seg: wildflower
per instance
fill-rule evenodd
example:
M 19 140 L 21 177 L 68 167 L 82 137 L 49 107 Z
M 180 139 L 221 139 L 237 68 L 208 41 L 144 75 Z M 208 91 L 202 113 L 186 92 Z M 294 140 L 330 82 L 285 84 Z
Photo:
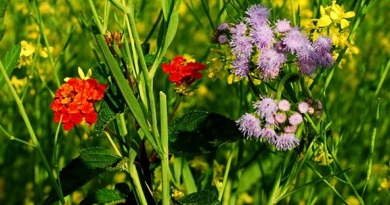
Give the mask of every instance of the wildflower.
M 325 67 L 329 67 L 333 64 L 334 60 L 333 61 L 331 50 L 332 52 L 332 40 L 328 37 L 321 36 L 316 39 L 317 40 L 313 43 L 313 47 L 318 55 L 318 57 L 317 61 L 319 65 Z
M 261 124 L 260 120 L 253 115 L 251 114 L 245 113 L 241 118 L 236 121 L 237 125 L 239 125 L 239 129 L 247 138 L 254 137 L 259 137 L 261 133 L 261 129 L 262 131 L 260 124 Z
M 298 113 L 296 113 L 292 114 L 289 118 L 289 123 L 292 125 L 296 125 L 300 124 L 303 120 L 302 115 Z
M 31 64 L 32 63 L 32 59 L 34 52 L 35 54 L 36 49 L 34 45 L 23 40 L 22 42 L 21 40 L 21 51 L 20 53 L 18 62 L 17 67 L 20 68 L 23 66 L 26 66 Z
M 281 112 L 282 113 L 277 113 L 274 117 L 275 121 L 279 124 L 284 123 L 287 119 L 287 117 L 285 113 Z
M 276 138 L 274 143 L 276 148 L 278 151 L 282 150 L 284 151 L 291 150 L 298 146 L 299 144 L 299 140 L 294 134 L 288 133 L 284 133 L 282 134 Z
M 288 101 L 284 99 L 280 101 L 279 100 L 278 106 L 279 110 L 284 111 L 288 111 L 290 110 L 290 106 L 291 106 L 289 102 L 290 101 Z
M 310 45 L 310 42 L 308 38 L 304 36 L 302 32 L 296 27 L 294 27 L 287 33 L 283 40 L 283 44 L 285 45 L 287 50 L 288 50 L 294 54 L 297 54 L 301 49 L 307 47 L 305 46 Z
M 264 97 L 261 101 L 257 102 L 254 105 L 255 110 L 256 108 L 256 114 L 257 114 L 263 119 L 276 113 L 278 109 L 278 107 L 274 100 L 273 99 Z
M 274 129 L 269 126 L 267 126 L 261 130 L 261 134 L 260 135 L 262 141 L 263 139 L 269 144 L 274 144 L 277 137 L 277 135 Z
M 276 29 L 277 32 L 281 33 L 285 33 L 291 30 L 291 26 L 289 21 L 285 19 L 281 20 L 277 20 L 275 29 Z
M 258 61 L 258 65 L 262 72 L 262 76 L 261 77 L 266 81 L 270 79 L 275 79 L 279 74 L 280 68 L 282 67 L 286 60 L 286 56 L 284 53 L 278 52 L 274 49 L 270 49 L 263 51 L 263 52 L 259 57 Z
M 218 43 L 222 44 L 226 44 L 228 40 L 228 37 L 225 35 L 223 34 L 219 36 L 218 39 Z
M 252 37 L 252 42 L 256 44 L 257 49 L 261 51 L 271 46 L 274 40 L 274 34 L 271 28 L 268 24 L 265 24 L 260 26 L 255 27 L 251 27 L 249 35 Z
M 223 31 L 228 29 L 228 25 L 225 21 L 224 23 L 221 23 L 218 27 L 217 29 L 220 31 Z
M 250 73 L 249 60 L 244 58 L 238 58 L 234 60 L 233 61 L 232 66 L 234 75 L 236 76 L 240 79 L 245 78 L 243 77 L 248 77 L 249 73 Z
M 98 83 L 95 79 L 91 79 L 69 78 L 66 83 L 62 84 L 60 88 L 56 91 L 54 99 L 50 106 L 54 113 L 54 122 L 61 122 L 64 126 L 64 130 L 67 131 L 71 129 L 76 125 L 81 123 L 83 119 L 90 125 L 94 124 L 97 119 L 97 114 L 95 111 L 93 104 L 97 101 L 102 99 L 104 95 L 106 89 L 106 85 Z
M 236 58 L 245 59 L 249 59 L 252 53 L 252 47 L 253 49 L 252 40 L 250 37 L 246 36 L 247 26 L 242 22 L 240 22 L 240 23 L 231 28 L 230 29 L 230 33 L 232 34 L 232 38 L 229 44 L 232 48 L 232 52 Z
M 284 128 L 284 132 L 287 133 L 295 133 L 297 129 L 297 126 L 293 125 L 288 125 L 290 126 L 285 126 Z
M 309 104 L 306 102 L 301 102 L 300 104 L 299 102 L 298 108 L 300 113 L 304 114 L 308 112 L 309 108 Z
M 247 9 L 246 14 L 249 16 L 245 19 L 248 24 L 255 28 L 262 25 L 267 24 L 269 15 L 270 14 L 268 9 L 263 7 L 259 4 L 255 5 L 253 5 Z
M 169 64 L 165 63 L 162 64 L 162 68 L 165 73 L 169 74 L 169 80 L 176 85 L 180 85 L 184 84 L 184 86 L 188 86 L 192 84 L 195 80 L 199 79 L 203 76 L 200 72 L 200 71 L 205 69 L 206 65 L 201 63 L 195 62 L 187 62 L 187 61 L 184 57 L 180 56 L 176 56 Z

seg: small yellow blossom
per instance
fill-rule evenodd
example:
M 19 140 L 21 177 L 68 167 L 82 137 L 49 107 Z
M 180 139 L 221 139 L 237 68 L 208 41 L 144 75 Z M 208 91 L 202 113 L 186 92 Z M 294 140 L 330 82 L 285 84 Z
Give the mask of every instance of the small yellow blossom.
M 11 82 L 15 88 L 18 93 L 21 93 L 23 87 L 27 84 L 28 80 L 27 77 L 25 77 L 21 79 L 17 78 L 16 76 L 12 76 L 11 78 Z
M 32 58 L 34 53 L 36 49 L 34 45 L 26 41 L 21 41 L 21 51 L 18 62 L 17 67 L 20 68 L 23 66 L 26 66 L 31 64 L 32 62 Z

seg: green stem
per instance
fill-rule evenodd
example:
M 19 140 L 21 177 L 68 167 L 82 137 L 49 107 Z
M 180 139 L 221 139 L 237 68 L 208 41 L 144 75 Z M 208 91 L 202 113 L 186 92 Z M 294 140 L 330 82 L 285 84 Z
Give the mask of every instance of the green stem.
M 11 140 L 13 140 L 29 146 L 35 147 L 34 145 L 30 144 L 30 143 L 15 137 L 6 131 L 3 127 L 3 126 L 0 125 L 0 130 Z
M 103 34 L 105 33 L 105 31 L 102 25 L 98 15 L 96 9 L 92 0 L 88 0 L 89 5 L 90 5 L 93 16 L 95 23 L 98 28 L 100 33 Z
M 161 127 L 161 142 L 163 153 L 163 158 L 161 159 L 162 167 L 162 205 L 169 205 L 170 203 L 170 183 L 169 178 L 170 174 L 169 161 L 169 157 L 168 136 L 168 125 L 167 106 L 167 102 L 166 95 L 162 92 L 160 92 L 160 105 Z
M 57 184 L 52 171 L 44 153 L 36 136 L 25 110 L 22 102 L 13 86 L 11 82 L 1 61 L 0 62 L 0 70 L 11 92 L 19 109 L 19 111 L 27 128 L 29 134 L 38 153 L 38 154 L 42 161 L 52 183 L 60 199 L 62 204 L 66 204 L 61 190 L 58 184 Z
M 280 100 L 281 98 L 282 93 L 283 89 L 284 86 L 287 81 L 288 80 L 294 77 L 298 77 L 297 76 L 299 77 L 299 74 L 297 73 L 290 73 L 285 76 L 283 78 L 280 82 L 278 86 L 277 94 L 276 96 L 276 100 Z
M 304 115 L 306 120 L 307 120 L 318 136 L 319 133 L 320 135 L 320 132 L 316 125 L 315 124 L 312 120 L 310 116 L 306 113 Z
M 229 158 L 227 162 L 225 171 L 223 181 L 221 190 L 219 192 L 218 199 L 220 202 L 222 198 L 225 190 L 227 181 L 228 181 L 228 177 L 232 161 L 233 157 L 234 157 L 235 145 L 236 144 L 233 144 L 230 152 Z

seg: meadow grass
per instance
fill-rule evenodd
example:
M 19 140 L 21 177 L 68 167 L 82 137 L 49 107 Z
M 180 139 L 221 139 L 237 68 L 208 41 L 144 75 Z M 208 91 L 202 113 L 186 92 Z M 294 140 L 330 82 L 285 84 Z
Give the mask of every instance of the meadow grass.
M 181 204 L 175 200 L 185 195 L 211 189 L 217 190 L 217 199 L 222 204 L 383 204 L 390 200 L 389 155 L 387 148 L 390 144 L 389 136 L 390 90 L 388 72 L 390 68 L 390 24 L 386 21 L 389 17 L 390 2 L 377 0 L 336 1 L 348 11 L 354 11 L 356 16 L 350 19 L 349 50 L 339 49 L 340 56 L 335 67 L 305 80 L 312 83 L 311 92 L 324 106 L 322 120 L 316 120 L 302 132 L 310 136 L 305 137 L 299 150 L 289 151 L 278 151 L 264 143 L 244 139 L 222 145 L 215 153 L 191 155 L 170 154 L 168 130 L 174 120 L 193 110 L 202 110 L 218 113 L 235 120 L 250 110 L 258 96 L 246 82 L 229 83 L 227 70 L 220 78 L 208 78 L 212 70 L 220 67 L 214 63 L 217 46 L 210 43 L 215 29 L 221 22 L 236 22 L 251 4 L 261 3 L 271 9 L 271 21 L 284 18 L 301 25 L 311 19 L 320 17 L 320 5 L 327 6 L 333 4 L 330 0 L 300 1 L 296 0 L 242 1 L 195 1 L 191 0 L 175 1 L 53 1 L 20 1 L 8 1 L 4 22 L 6 32 L 0 43 L 2 64 L 6 67 L 4 56 L 15 45 L 21 42 L 22 51 L 17 64 L 0 92 L 0 204 L 41 204 L 51 192 L 58 194 L 59 200 L 56 204 L 78 204 L 89 194 L 103 188 L 113 190 L 116 184 L 123 183 L 130 185 L 138 204 L 153 204 L 155 200 L 165 204 Z M 96 69 L 99 63 L 106 64 L 122 93 L 128 108 L 121 114 L 116 115 L 102 135 L 96 136 L 94 127 L 85 124 L 77 126 L 69 131 L 64 131 L 62 125 L 54 122 L 53 112 L 50 107 L 56 92 L 66 77 L 78 77 L 78 66 L 87 73 L 88 68 Z M 61 184 L 57 179 L 60 171 L 83 150 L 91 147 L 105 147 L 117 155 L 126 158 L 123 167 L 99 175 L 67 196 L 63 196 Z M 208 64 L 202 78 L 191 95 L 179 98 L 159 63 L 172 59 L 177 55 L 187 55 L 199 62 Z M 111 55 L 102 34 L 108 31 L 124 32 L 123 59 L 135 75 L 139 87 L 137 92 L 129 84 L 119 65 L 117 56 Z M 159 158 L 145 170 L 140 170 L 137 157 L 151 154 L 153 148 Z M 259 91 L 263 93 L 277 93 L 263 83 Z M 147 188 L 145 176 L 149 176 L 152 187 Z M 153 54 L 153 61 L 149 61 L 143 54 Z M 296 94 L 300 87 L 294 87 Z M 171 121 L 170 113 L 175 114 Z

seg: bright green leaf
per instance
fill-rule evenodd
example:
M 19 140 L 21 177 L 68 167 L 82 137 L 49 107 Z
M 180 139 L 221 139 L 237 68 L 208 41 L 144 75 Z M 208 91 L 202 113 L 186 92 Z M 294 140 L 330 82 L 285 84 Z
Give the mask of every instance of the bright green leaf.
M 125 195 L 121 193 L 117 190 L 104 189 L 100 189 L 95 192 L 87 196 L 80 204 L 81 205 L 100 204 L 112 203 L 116 204 L 121 203 L 125 203 L 126 199 L 125 200 Z
M 88 182 L 97 176 L 102 173 L 113 169 L 121 161 L 121 157 L 113 154 L 108 150 L 104 148 L 98 147 L 94 147 L 80 151 L 80 156 L 74 159 L 61 170 L 59 175 L 62 189 L 64 196 L 68 195 Z M 44 202 L 43 205 L 48 205 L 58 200 L 57 192 L 51 192 Z
M 21 46 L 22 45 L 19 44 L 15 45 L 6 53 L 2 62 L 3 62 L 3 64 L 8 76 L 10 76 L 18 61 L 21 50 Z M 0 78 L 0 89 L 5 85 L 5 81 L 4 76 L 1 75 Z

